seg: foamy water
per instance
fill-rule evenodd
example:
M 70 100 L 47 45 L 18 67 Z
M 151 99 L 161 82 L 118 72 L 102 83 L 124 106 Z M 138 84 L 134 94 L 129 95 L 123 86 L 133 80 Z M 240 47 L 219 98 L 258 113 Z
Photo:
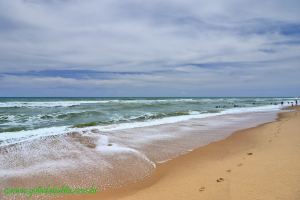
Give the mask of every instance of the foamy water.
M 171 109 L 175 106 L 184 108 L 181 115 L 160 117 L 136 121 L 112 123 L 104 125 L 97 125 L 80 128 L 75 128 L 69 125 L 45 127 L 28 130 L 0 133 L 0 177 L 2 181 L 0 187 L 8 187 L 16 184 L 15 180 L 19 180 L 17 184 L 35 186 L 52 184 L 61 185 L 66 184 L 72 186 L 85 186 L 96 185 L 102 188 L 115 187 L 140 180 L 151 175 L 155 169 L 157 164 L 165 162 L 194 149 L 225 138 L 237 130 L 254 126 L 275 120 L 277 114 L 283 108 L 279 103 L 283 99 L 275 99 L 272 105 L 256 105 L 258 101 L 266 102 L 258 98 L 247 104 L 252 106 L 223 108 L 217 112 L 208 112 L 210 108 L 215 108 L 216 102 L 219 104 L 225 100 L 204 99 L 172 99 L 171 103 L 165 99 L 157 100 L 144 100 L 147 104 L 139 102 L 141 106 L 140 110 L 150 105 L 150 109 L 159 106 L 161 112 L 168 113 L 168 109 L 163 106 L 171 104 Z M 90 106 L 84 107 L 82 103 L 77 110 L 89 110 Z M 126 100 L 121 105 L 126 109 L 125 103 L 132 107 L 128 101 L 138 101 L 136 100 Z M 204 100 L 210 106 L 201 109 Z M 109 105 L 114 101 L 113 106 L 119 100 L 107 100 Z M 226 99 L 231 104 L 238 99 Z M 189 107 L 189 103 L 195 104 L 193 108 Z M 34 178 L 42 181 L 36 182 L 31 180 Z M 285 99 L 286 102 L 292 99 Z
M 14 144 L 31 140 L 36 139 L 40 137 L 50 136 L 64 134 L 75 131 L 81 132 L 86 130 L 87 131 L 93 129 L 97 129 L 101 131 L 110 131 L 128 129 L 141 127 L 154 126 L 158 125 L 174 123 L 188 120 L 193 119 L 198 119 L 228 114 L 235 114 L 253 112 L 265 112 L 278 111 L 283 107 L 279 105 L 269 105 L 267 106 L 252 107 L 242 108 L 233 108 L 222 111 L 218 113 L 208 113 L 202 114 L 198 112 L 191 112 L 191 114 L 171 117 L 165 117 L 160 119 L 156 119 L 139 122 L 135 122 L 115 124 L 103 126 L 92 126 L 84 128 L 74 128 L 66 126 L 55 127 L 34 129 L 35 130 L 23 130 L 16 133 L 6 132 L 0 134 L 0 147 L 3 146 Z

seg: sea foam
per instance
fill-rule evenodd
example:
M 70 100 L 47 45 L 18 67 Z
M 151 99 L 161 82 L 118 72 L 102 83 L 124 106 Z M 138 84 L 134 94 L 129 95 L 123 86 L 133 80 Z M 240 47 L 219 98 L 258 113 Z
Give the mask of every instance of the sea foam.
M 3 146 L 14 144 L 31 140 L 43 137 L 64 134 L 75 131 L 80 132 L 85 131 L 89 131 L 93 129 L 99 129 L 99 131 L 112 131 L 144 127 L 151 126 L 155 126 L 165 124 L 175 123 L 192 119 L 198 119 L 216 116 L 230 114 L 234 114 L 256 112 L 265 112 L 278 111 L 283 107 L 279 105 L 268 105 L 266 106 L 253 107 L 239 108 L 233 108 L 227 109 L 218 113 L 201 113 L 197 111 L 190 111 L 189 115 L 174 116 L 161 118 L 162 119 L 155 119 L 138 122 L 133 122 L 123 123 L 101 126 L 94 126 L 82 128 L 73 128 L 69 126 L 60 126 L 56 127 L 42 128 L 31 130 L 26 130 L 14 132 L 6 132 L 0 133 L 0 147 Z

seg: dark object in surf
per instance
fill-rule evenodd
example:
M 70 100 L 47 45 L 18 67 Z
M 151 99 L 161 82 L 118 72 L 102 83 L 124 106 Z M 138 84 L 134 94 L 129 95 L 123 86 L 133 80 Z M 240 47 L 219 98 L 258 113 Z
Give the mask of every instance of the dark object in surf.
M 81 134 L 78 132 L 72 132 L 68 134 L 73 140 L 80 143 L 85 146 L 89 148 L 96 148 L 95 139 L 91 137 L 87 136 L 85 136 Z
M 88 147 L 91 148 L 95 148 L 96 146 L 96 144 L 92 143 L 91 143 L 84 144 Z
M 97 129 L 92 129 L 91 132 L 94 133 L 99 133 L 101 132 Z

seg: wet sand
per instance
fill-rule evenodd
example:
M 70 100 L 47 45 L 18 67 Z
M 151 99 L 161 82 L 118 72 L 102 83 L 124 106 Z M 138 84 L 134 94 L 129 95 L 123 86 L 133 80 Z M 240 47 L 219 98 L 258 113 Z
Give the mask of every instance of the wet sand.
M 258 127 L 237 131 L 225 140 L 212 143 L 204 147 L 199 148 L 185 155 L 180 156 L 172 160 L 158 165 L 156 170 L 152 177 L 142 182 L 106 192 L 100 192 L 94 195 L 76 195 L 72 196 L 68 195 L 57 199 L 120 199 L 124 200 L 147 199 L 181 199 L 209 199 L 216 200 L 237 199 L 235 200 L 246 199 L 252 199 L 272 200 L 277 199 L 296 200 L 300 199 L 300 108 L 293 108 L 297 110 L 293 112 L 280 113 L 276 121 L 258 126 Z
M 93 186 L 97 186 L 102 190 L 100 194 L 104 199 L 112 195 L 107 192 L 103 193 L 103 190 L 110 191 L 114 188 L 113 193 L 121 194 L 125 193 L 114 189 L 122 187 L 122 190 L 131 191 L 136 191 L 136 187 L 141 188 L 146 184 L 151 184 L 160 178 L 161 168 L 161 163 L 179 157 L 183 154 L 187 154 L 192 150 L 206 145 L 215 141 L 219 141 L 231 135 L 234 131 L 256 126 L 259 124 L 276 120 L 276 111 L 271 112 L 261 112 L 230 114 L 194 119 L 173 123 L 111 131 L 101 131 L 97 129 L 84 129 L 79 132 L 70 132 L 64 135 L 48 136 L 0 148 L 0 188 L 9 188 L 13 187 L 24 188 L 46 187 L 50 186 L 55 187 L 60 187 L 65 185 L 74 188 L 88 188 Z M 33 195 L 31 199 L 51 199 L 55 196 L 43 195 L 44 196 Z M 9 196 L 3 196 L 1 189 L 0 192 L 0 198 L 9 199 L 13 199 Z M 22 195 L 16 195 L 16 199 L 22 198 Z M 129 189 L 128 184 L 132 185 Z

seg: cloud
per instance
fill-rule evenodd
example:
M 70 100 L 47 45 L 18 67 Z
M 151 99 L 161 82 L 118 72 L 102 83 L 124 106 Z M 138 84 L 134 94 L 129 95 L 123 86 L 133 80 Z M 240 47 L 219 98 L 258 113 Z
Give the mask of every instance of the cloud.
M 298 71 L 300 51 L 299 39 L 300 35 L 300 2 L 295 0 L 254 1 L 218 0 L 212 1 L 180 0 L 148 1 L 126 0 L 122 1 L 110 0 L 90 0 L 86 1 L 74 0 L 18 0 L 14 1 L 0 1 L 0 81 L 2 92 L 1 96 L 10 95 L 19 95 L 20 91 L 28 91 L 29 96 L 31 91 L 49 90 L 55 86 L 56 90 L 73 91 L 74 89 L 90 87 L 87 96 L 94 96 L 95 91 L 110 89 L 124 91 L 124 95 L 145 95 L 143 91 L 148 91 L 154 96 L 162 94 L 200 96 L 225 93 L 233 95 L 248 94 L 242 90 L 248 89 L 250 95 L 264 94 L 262 87 L 274 91 L 272 95 L 298 95 L 290 86 L 300 86 L 293 74 Z M 14 88 L 14 93 L 7 88 Z M 31 79 L 35 84 L 30 84 Z M 282 80 L 279 84 L 279 76 Z

